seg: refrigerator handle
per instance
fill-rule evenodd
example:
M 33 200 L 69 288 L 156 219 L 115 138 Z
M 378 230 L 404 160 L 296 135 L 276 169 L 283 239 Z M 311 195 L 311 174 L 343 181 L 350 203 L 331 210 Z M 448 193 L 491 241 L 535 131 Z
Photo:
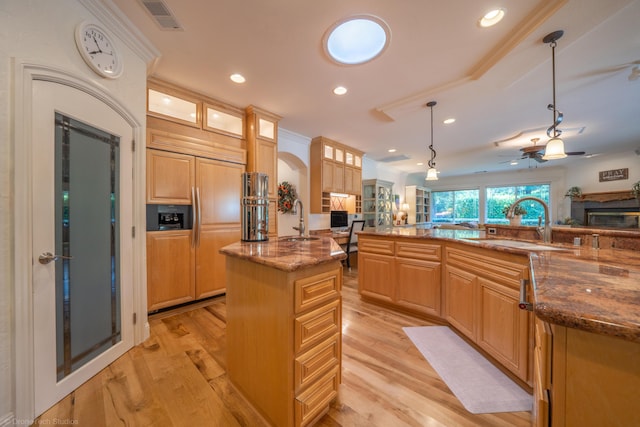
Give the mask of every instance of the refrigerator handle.
M 199 248 L 200 242 L 201 232 L 202 220 L 201 215 L 202 215 L 201 211 L 201 207 L 200 194 L 199 187 L 196 187 L 195 192 L 196 192 L 197 208 L 197 232 L 195 242 L 195 246 Z
M 192 211 L 191 209 L 192 217 L 192 230 L 191 247 L 195 247 L 196 243 L 196 235 L 197 219 L 196 204 L 195 189 L 192 185 L 191 193 L 192 197 L 191 202 L 192 200 Z

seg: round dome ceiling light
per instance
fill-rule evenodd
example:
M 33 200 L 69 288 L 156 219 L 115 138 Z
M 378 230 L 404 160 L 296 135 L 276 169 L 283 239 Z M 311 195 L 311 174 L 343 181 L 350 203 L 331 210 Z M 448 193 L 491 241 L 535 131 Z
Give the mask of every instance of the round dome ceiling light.
M 479 25 L 482 27 L 490 27 L 497 24 L 502 20 L 504 16 L 506 11 L 502 8 L 498 8 L 490 11 L 485 14 L 479 21 Z
M 333 89 L 333 93 L 336 95 L 343 95 L 347 93 L 347 89 L 345 87 L 341 86 L 337 86 L 337 87 Z
M 245 82 L 246 80 L 244 76 L 238 73 L 235 73 L 230 76 L 230 80 L 231 80 L 236 83 L 240 84 Z
M 389 44 L 391 35 L 389 27 L 384 21 L 377 17 L 369 15 L 359 15 L 347 18 L 336 23 L 328 29 L 323 38 L 323 47 L 329 58 L 340 64 L 353 65 L 362 64 L 370 61 L 382 54 Z

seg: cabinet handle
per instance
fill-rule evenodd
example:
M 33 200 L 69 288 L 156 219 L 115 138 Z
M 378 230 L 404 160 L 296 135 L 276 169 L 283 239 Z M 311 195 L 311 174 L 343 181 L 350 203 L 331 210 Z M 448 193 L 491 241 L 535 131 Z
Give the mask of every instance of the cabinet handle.
M 191 247 L 195 247 L 196 243 L 197 221 L 197 203 L 195 193 L 195 189 L 192 185 L 191 194 L 192 192 L 192 234 Z
M 529 283 L 529 279 L 521 279 L 520 282 L 520 301 L 518 305 L 520 309 L 529 311 L 533 311 L 533 304 L 527 301 L 527 287 Z
M 197 230 L 196 243 L 196 247 L 198 247 L 200 243 L 201 231 L 202 222 L 201 213 L 201 204 L 199 187 L 196 187 L 196 191 L 197 209 L 197 225 L 198 223 Z

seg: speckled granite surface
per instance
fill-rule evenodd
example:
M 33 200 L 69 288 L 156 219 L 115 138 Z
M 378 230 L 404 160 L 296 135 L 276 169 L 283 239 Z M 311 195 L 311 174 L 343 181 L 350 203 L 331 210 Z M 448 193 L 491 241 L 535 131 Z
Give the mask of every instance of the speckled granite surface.
M 313 240 L 299 241 L 290 241 L 291 236 L 287 236 L 260 242 L 237 242 L 220 249 L 220 253 L 262 264 L 284 271 L 293 271 L 330 261 L 346 259 L 346 254 L 336 242 L 331 237 L 318 237 Z
M 610 248 L 596 249 L 584 245 L 579 247 L 566 244 L 554 244 L 550 245 L 563 250 L 540 250 L 532 251 L 519 247 L 511 247 L 492 243 L 491 239 L 483 240 L 464 240 L 481 237 L 478 230 L 427 230 L 404 229 L 398 230 L 365 231 L 361 234 L 449 240 L 453 240 L 472 246 L 483 247 L 505 252 L 529 254 L 534 282 L 534 290 L 535 314 L 542 319 L 556 324 L 614 336 L 640 343 L 640 250 Z

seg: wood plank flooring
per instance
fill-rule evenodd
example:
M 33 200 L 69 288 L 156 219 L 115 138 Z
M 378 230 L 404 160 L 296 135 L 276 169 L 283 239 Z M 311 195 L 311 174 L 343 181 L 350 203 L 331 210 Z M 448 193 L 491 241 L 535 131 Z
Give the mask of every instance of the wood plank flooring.
M 231 386 L 226 376 L 225 343 L 225 300 L 223 296 L 193 306 L 150 316 L 151 335 L 148 340 L 132 349 L 37 419 L 33 425 L 53 424 L 62 420 L 74 425 L 95 427 L 134 426 L 236 426 L 259 427 L 267 425 Z M 348 272 L 345 268 L 343 294 L 343 370 L 339 396 L 333 403 L 329 411 L 316 425 L 325 427 L 466 426 L 531 426 L 530 412 L 473 415 L 467 412 L 402 331 L 402 327 L 428 325 L 425 321 L 362 302 L 357 292 L 357 271 Z

